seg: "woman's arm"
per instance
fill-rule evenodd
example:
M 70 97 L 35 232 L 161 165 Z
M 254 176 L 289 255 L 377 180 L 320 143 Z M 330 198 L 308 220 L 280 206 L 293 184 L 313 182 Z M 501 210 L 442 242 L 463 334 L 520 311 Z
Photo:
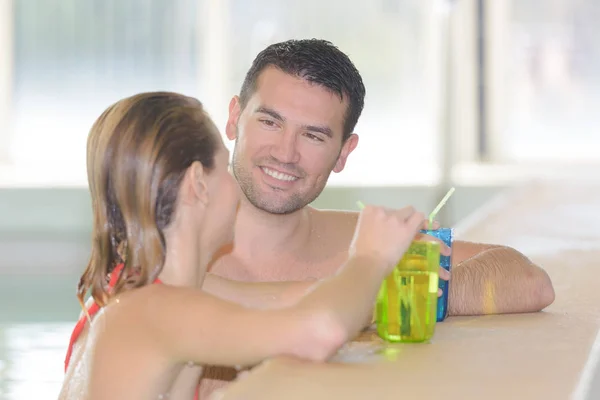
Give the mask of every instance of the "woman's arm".
M 313 285 L 313 289 L 294 305 L 286 308 L 266 310 L 247 308 L 210 295 L 196 289 L 188 289 L 159 285 L 149 288 L 152 292 L 145 296 L 145 323 L 159 341 L 159 346 L 167 351 L 176 362 L 192 361 L 203 364 L 227 366 L 244 366 L 253 365 L 269 357 L 280 355 L 289 355 L 317 361 L 328 359 L 346 341 L 358 333 L 370 312 L 386 269 L 381 259 L 370 257 L 354 257 L 334 276 Z
M 317 361 L 326 360 L 346 341 L 356 335 L 363 326 L 372 308 L 381 283 L 409 246 L 425 216 L 415 211 L 412 207 L 396 210 L 367 206 L 361 213 L 347 262 L 335 275 L 316 284 L 294 305 L 280 309 L 251 309 L 215 297 L 196 289 L 173 288 L 166 285 L 153 285 L 138 307 L 145 307 L 143 324 L 173 361 L 183 362 L 192 361 L 203 364 L 227 366 L 242 366 L 253 365 L 267 358 L 278 355 L 290 355 Z

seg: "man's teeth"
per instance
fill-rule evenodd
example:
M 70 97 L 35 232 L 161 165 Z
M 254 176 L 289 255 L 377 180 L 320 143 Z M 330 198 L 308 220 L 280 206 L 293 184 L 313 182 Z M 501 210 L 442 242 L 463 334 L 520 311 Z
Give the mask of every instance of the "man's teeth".
M 276 179 L 284 181 L 294 181 L 298 179 L 297 177 L 289 175 L 263 167 L 263 171 L 268 175 Z

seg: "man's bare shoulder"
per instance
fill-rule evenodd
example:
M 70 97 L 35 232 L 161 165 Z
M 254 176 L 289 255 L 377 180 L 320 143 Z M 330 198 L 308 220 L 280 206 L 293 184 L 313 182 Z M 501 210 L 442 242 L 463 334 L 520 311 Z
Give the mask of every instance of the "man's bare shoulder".
M 353 235 L 355 230 L 359 214 L 357 211 L 335 210 L 321 210 L 313 208 L 310 208 L 312 220 L 315 227 L 321 230 L 333 231 L 337 233 L 346 233 Z
M 321 250 L 315 250 L 316 254 L 324 251 L 329 256 L 342 254 L 346 252 L 353 238 L 359 214 L 357 212 L 338 210 L 321 210 L 309 208 L 311 223 L 311 234 L 315 248 Z M 336 262 L 342 262 L 336 258 Z

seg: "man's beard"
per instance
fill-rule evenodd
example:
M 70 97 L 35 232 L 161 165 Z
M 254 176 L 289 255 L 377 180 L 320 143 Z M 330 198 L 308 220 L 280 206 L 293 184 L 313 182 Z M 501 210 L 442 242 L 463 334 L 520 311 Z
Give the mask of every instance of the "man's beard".
M 314 201 L 321 193 L 325 185 L 323 185 L 312 192 L 304 194 L 294 193 L 289 196 L 285 201 L 270 201 L 267 195 L 263 195 L 260 190 L 254 182 L 251 171 L 244 168 L 241 161 L 237 158 L 237 140 L 234 148 L 232 162 L 232 172 L 245 196 L 252 205 L 258 209 L 273 214 L 277 214 L 281 215 L 290 214 L 301 209 Z

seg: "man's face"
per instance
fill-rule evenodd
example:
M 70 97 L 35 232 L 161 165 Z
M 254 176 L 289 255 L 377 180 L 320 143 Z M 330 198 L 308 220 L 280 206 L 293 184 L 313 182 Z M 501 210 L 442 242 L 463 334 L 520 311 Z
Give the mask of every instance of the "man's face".
M 324 88 L 283 72 L 270 66 L 259 75 L 256 91 L 249 100 L 245 108 L 241 110 L 238 97 L 234 97 L 230 103 L 229 116 L 226 131 L 229 139 L 236 140 L 233 155 L 233 172 L 242 190 L 250 202 L 259 209 L 276 214 L 292 213 L 313 201 L 323 190 L 331 171 L 338 172 L 343 170 L 347 157 L 358 144 L 358 136 L 354 134 L 342 144 L 344 118 L 348 103 Z

